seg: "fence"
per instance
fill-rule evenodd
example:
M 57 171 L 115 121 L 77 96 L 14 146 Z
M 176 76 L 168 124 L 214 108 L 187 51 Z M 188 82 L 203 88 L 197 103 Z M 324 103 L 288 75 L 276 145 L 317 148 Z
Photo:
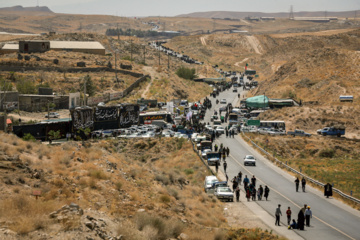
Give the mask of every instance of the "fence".
M 246 136 L 244 132 L 242 132 L 242 135 L 248 139 L 252 144 L 265 154 L 269 156 L 274 158 L 275 162 L 279 164 L 284 167 L 290 171 L 295 173 L 303 177 L 308 181 L 312 182 L 312 183 L 321 187 L 324 187 L 325 185 L 325 184 L 318 181 L 309 177 L 302 173 L 292 168 L 286 164 L 274 157 L 269 153 L 265 150 L 259 146 L 254 142 L 247 136 Z M 346 194 L 335 188 L 333 188 L 333 192 L 334 192 L 338 193 L 341 197 L 345 198 L 358 204 L 360 203 L 360 199 L 355 198 Z
M 209 172 L 210 171 L 212 175 L 216 175 L 207 163 L 199 153 L 199 152 L 196 147 L 196 144 L 191 140 L 190 140 L 192 144 L 194 152 L 198 155 L 200 159 L 207 168 Z
M 139 86 L 140 83 L 144 81 L 149 77 L 151 77 L 148 75 L 143 75 L 122 92 L 108 93 L 100 96 L 90 97 L 87 100 L 87 105 L 90 106 L 94 106 L 100 103 L 100 102 L 104 102 L 105 103 L 113 100 L 117 100 L 122 98 L 129 94 L 132 90 L 138 86 Z

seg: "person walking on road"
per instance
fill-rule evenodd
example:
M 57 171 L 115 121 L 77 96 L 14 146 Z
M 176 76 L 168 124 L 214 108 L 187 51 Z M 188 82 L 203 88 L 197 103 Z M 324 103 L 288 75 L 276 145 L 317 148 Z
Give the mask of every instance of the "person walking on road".
M 231 180 L 232 184 L 233 191 L 235 191 L 235 190 L 238 186 L 238 185 L 237 181 L 236 176 Z
M 310 210 L 310 206 L 308 206 L 305 212 L 306 224 L 307 227 L 310 227 L 310 218 L 312 218 L 312 211 Z
M 216 161 L 215 163 L 216 173 L 218 173 L 218 171 L 219 161 Z
M 218 148 L 218 145 L 216 143 L 214 147 L 215 152 L 217 152 Z
M 330 198 L 328 197 L 333 195 L 332 190 L 332 185 L 329 183 L 327 183 L 324 187 L 324 196 L 326 196 L 326 198 Z
M 242 173 L 241 170 L 238 174 L 238 181 L 241 186 L 242 178 Z
M 224 163 L 226 160 L 226 156 L 225 151 L 222 156 Z
M 292 212 L 289 206 L 288 209 L 286 212 L 288 225 L 290 225 L 291 220 L 291 216 Z
M 246 174 L 245 177 L 243 181 L 245 189 L 247 187 L 249 183 L 249 180 Z
M 240 194 L 240 188 L 238 187 L 236 187 L 235 192 L 236 197 L 236 201 L 239 202 Z
M 264 190 L 261 184 L 259 188 L 260 192 L 260 200 L 262 200 L 262 198 Z
M 280 216 L 282 216 L 281 209 L 280 210 L 281 205 L 279 204 L 278 203 L 278 208 L 277 208 L 275 213 L 276 219 L 275 225 L 280 226 Z
M 266 185 L 264 191 L 264 196 L 267 202 L 269 194 L 270 190 Z
M 227 165 L 227 163 L 224 158 L 223 169 L 224 167 L 224 173 L 226 173 Z
M 230 153 L 230 150 L 227 146 L 226 151 L 227 157 L 228 157 Z
M 257 191 L 258 202 L 259 201 L 261 200 L 261 193 L 260 195 L 261 191 L 260 186 Z
M 299 186 L 300 181 L 298 177 L 297 177 L 295 181 L 296 187 L 296 192 L 298 192 Z
M 305 191 L 306 181 L 304 177 L 303 177 L 301 181 L 302 185 L 302 189 L 304 193 Z
M 245 189 L 247 201 L 250 201 L 250 195 L 251 197 L 250 189 L 247 185 L 245 188 Z
M 251 182 L 255 188 L 256 186 L 256 178 L 253 174 L 253 177 L 251 178 Z
M 226 139 L 228 136 L 229 132 L 226 128 L 225 134 L 226 132 Z

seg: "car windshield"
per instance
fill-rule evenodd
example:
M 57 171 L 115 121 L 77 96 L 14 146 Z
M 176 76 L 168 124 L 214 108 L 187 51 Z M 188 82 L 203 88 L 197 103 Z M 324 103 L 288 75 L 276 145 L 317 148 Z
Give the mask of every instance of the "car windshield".
M 218 188 L 218 191 L 221 192 L 231 192 L 231 189 L 229 188 Z
M 254 157 L 252 156 L 247 156 L 246 159 L 254 159 Z

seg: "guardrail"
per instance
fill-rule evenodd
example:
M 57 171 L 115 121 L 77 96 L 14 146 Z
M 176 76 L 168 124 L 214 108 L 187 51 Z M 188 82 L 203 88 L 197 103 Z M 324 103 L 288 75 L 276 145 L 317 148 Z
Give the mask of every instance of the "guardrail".
M 196 148 L 196 147 L 195 143 L 191 140 L 190 140 L 192 144 L 194 152 L 196 152 L 197 156 L 198 155 L 200 159 L 207 168 L 212 174 L 212 175 L 216 175 L 214 172 L 207 163 L 202 157 L 199 153 L 199 152 Z
M 290 171 L 291 171 L 302 176 L 303 177 L 308 181 L 312 182 L 312 183 L 321 187 L 323 187 L 326 185 L 325 184 L 318 181 L 309 177 L 306 175 L 296 170 L 289 166 L 285 163 L 279 160 L 275 157 L 259 146 L 254 142 L 243 132 L 242 131 L 242 135 L 248 139 L 251 143 L 261 151 L 267 155 L 273 158 L 274 158 L 275 162 L 279 164 L 284 167 Z M 341 196 L 342 197 L 354 202 L 358 204 L 360 204 L 360 199 L 355 198 L 344 193 L 338 189 L 334 188 L 333 187 L 333 192 L 335 192 Z

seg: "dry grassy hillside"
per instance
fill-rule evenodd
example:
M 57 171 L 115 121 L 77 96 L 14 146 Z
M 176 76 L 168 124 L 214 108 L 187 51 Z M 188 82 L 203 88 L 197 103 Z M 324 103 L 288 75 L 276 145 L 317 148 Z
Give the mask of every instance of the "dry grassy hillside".
M 228 233 L 226 221 L 223 215 L 223 204 L 216 199 L 204 193 L 202 187 L 204 177 L 209 173 L 193 151 L 190 143 L 182 139 L 91 141 L 82 146 L 77 142 L 69 142 L 59 146 L 44 145 L 40 143 L 26 142 L 14 136 L 1 134 L 0 177 L 0 219 L 2 227 L 0 239 L 73 239 L 86 238 L 103 239 L 107 236 L 112 237 L 124 236 L 120 239 L 162 239 L 175 238 L 184 233 L 191 239 L 225 239 Z M 263 239 L 275 239 L 273 235 L 257 230 L 241 230 L 235 239 L 246 239 L 250 236 L 263 236 Z M 36 200 L 34 195 L 37 191 L 41 196 Z

